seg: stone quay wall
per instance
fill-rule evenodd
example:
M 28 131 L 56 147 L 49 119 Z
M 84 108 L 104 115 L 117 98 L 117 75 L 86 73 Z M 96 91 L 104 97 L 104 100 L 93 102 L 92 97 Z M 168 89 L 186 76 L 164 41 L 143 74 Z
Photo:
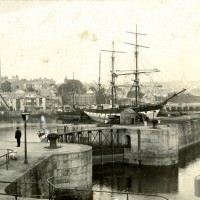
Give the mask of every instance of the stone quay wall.
M 123 143 L 129 148 L 125 148 L 124 161 L 126 163 L 134 164 L 156 166 L 164 166 L 173 165 L 178 163 L 178 133 L 176 129 L 169 128 L 166 126 L 155 129 L 151 128 L 138 128 L 126 127 L 126 131 L 121 130 L 120 133 L 121 143 Z
M 189 117 L 172 120 L 168 122 L 168 125 L 160 125 L 156 128 L 144 127 L 138 127 L 126 126 L 124 130 L 120 130 L 120 143 L 125 145 L 130 147 L 125 149 L 124 162 L 128 163 L 135 164 L 158 166 L 164 166 L 173 165 L 178 163 L 178 153 L 181 149 L 186 148 L 199 142 L 200 142 L 200 117 L 190 119 L 192 118 Z
M 191 118 L 189 116 L 188 118 L 183 120 L 177 121 L 175 122 L 177 123 L 170 123 L 170 127 L 172 127 L 178 130 L 178 131 L 179 149 L 180 150 L 187 147 L 199 142 L 200 142 L 200 118 L 189 119 Z
M 38 197 L 47 196 L 49 192 L 49 186 L 46 180 L 53 177 L 50 181 L 56 186 L 60 188 L 75 188 L 75 187 L 79 188 L 92 189 L 92 151 L 91 149 L 83 152 L 64 154 L 65 153 L 59 154 L 55 154 L 48 157 L 44 159 L 34 167 L 16 180 L 17 185 L 17 191 L 21 196 L 26 197 Z M 13 184 L 8 185 L 5 190 L 7 194 L 11 194 L 16 193 L 16 183 L 11 183 Z

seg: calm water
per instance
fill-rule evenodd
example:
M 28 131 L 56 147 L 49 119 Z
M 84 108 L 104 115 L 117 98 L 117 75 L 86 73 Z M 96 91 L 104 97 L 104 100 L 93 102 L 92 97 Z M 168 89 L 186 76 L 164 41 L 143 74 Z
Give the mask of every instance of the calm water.
M 187 149 L 180 152 L 179 155 L 179 162 L 178 166 L 168 167 L 146 167 L 142 166 L 141 168 L 134 166 L 118 164 L 119 165 L 109 165 L 94 167 L 93 174 L 93 188 L 97 190 L 106 190 L 118 191 L 122 192 L 127 191 L 134 193 L 155 194 L 163 196 L 171 200 L 191 200 L 200 199 L 194 196 L 194 177 L 200 174 L 200 142 L 199 144 Z M 126 195 L 105 195 L 104 197 L 97 194 L 98 199 L 126 200 Z M 150 197 L 138 196 L 132 195 L 134 196 L 129 196 L 129 200 L 137 199 L 141 200 L 152 199 L 159 199 L 161 198 Z
M 93 174 L 93 188 L 98 190 L 119 191 L 121 192 L 128 191 L 135 193 L 154 194 L 158 194 L 162 196 L 166 197 L 171 200 L 195 200 L 200 199 L 194 196 L 194 177 L 200 174 L 200 143 L 179 153 L 179 165 L 172 167 L 158 167 L 154 168 L 150 167 L 142 167 L 140 168 L 132 166 L 119 164 L 114 166 L 112 165 L 106 165 L 102 167 L 94 167 Z M 14 120 L 0 120 L 0 137 L 1 141 L 15 141 L 14 133 L 18 125 L 21 129 L 23 134 L 24 128 L 23 119 L 16 119 Z M 40 118 L 30 118 L 27 127 L 27 142 L 40 142 L 37 133 L 42 126 Z M 100 194 L 94 193 L 94 200 L 118 200 L 126 200 L 126 195 L 116 195 Z M 55 127 L 61 124 L 73 124 L 73 121 L 63 121 L 49 118 L 45 118 L 47 127 Z M 159 200 L 159 198 L 152 197 L 134 196 L 129 196 L 129 200 L 135 199 L 140 200 L 152 199 Z M 85 123 L 90 123 L 92 122 L 86 121 Z M 22 141 L 23 143 L 23 136 Z

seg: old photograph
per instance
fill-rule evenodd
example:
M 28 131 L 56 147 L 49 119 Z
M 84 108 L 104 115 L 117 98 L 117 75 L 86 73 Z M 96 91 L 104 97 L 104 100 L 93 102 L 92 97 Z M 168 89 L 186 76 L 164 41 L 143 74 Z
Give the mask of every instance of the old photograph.
M 31 200 L 35 199 L 66 200 L 195 200 L 200 198 L 200 15 L 200 0 L 0 0 L 0 200 Z

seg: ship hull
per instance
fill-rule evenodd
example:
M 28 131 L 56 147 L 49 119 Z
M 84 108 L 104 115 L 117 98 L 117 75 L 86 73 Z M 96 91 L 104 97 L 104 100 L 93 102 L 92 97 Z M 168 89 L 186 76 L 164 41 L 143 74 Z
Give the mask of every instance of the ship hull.
M 66 111 L 68 112 L 57 111 L 57 114 L 58 118 L 63 119 L 84 119 L 88 118 L 88 114 L 87 116 L 84 111 L 80 110 L 76 110 L 74 111 Z
M 123 109 L 118 109 L 114 110 L 116 109 L 108 110 L 95 110 L 89 109 L 84 111 L 86 115 L 88 115 L 92 120 L 101 122 L 105 122 L 109 120 L 109 117 L 114 116 L 119 116 L 120 118 L 120 113 L 122 110 Z M 151 120 L 157 117 L 158 113 L 159 113 L 160 109 L 154 109 L 156 110 L 140 111 L 139 113 L 146 115 L 150 120 Z
M 89 111 L 85 111 L 86 115 L 92 120 L 101 122 L 105 122 L 108 121 L 109 117 L 112 116 L 120 116 L 120 114 L 116 112 L 117 113 L 109 113 L 109 112 L 107 113 L 103 112 L 99 113 L 98 111 L 98 113 L 94 111 L 95 112 Z

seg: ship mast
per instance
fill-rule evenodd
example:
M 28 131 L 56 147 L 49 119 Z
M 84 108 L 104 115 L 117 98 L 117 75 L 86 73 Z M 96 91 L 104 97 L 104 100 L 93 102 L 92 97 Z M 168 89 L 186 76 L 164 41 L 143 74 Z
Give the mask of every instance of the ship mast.
M 98 102 L 100 105 L 100 97 L 101 83 L 101 52 L 99 55 L 99 73 L 98 86 Z
M 135 62 L 136 66 L 134 71 L 135 77 L 134 81 L 135 83 L 135 106 L 138 107 L 139 90 L 139 74 L 140 72 L 138 68 L 138 58 L 139 50 L 138 52 L 139 47 L 148 48 L 150 47 L 139 45 L 138 44 L 138 40 L 137 42 L 138 36 L 139 35 L 146 35 L 148 34 L 138 33 L 137 30 L 137 25 L 136 27 L 136 32 L 128 32 L 126 33 L 134 34 L 135 36 L 135 44 L 128 43 L 124 42 L 127 44 L 136 46 L 135 47 Z
M 112 58 L 112 63 L 111 76 L 112 78 L 111 83 L 111 87 L 112 103 L 112 107 L 113 109 L 115 102 L 116 104 L 116 98 L 115 83 L 116 75 L 114 66 L 115 58 L 115 53 L 124 53 L 126 52 L 119 51 L 115 51 L 114 48 L 114 40 L 112 44 L 113 49 L 111 50 L 100 50 L 106 52 L 110 52 L 112 53 L 111 60 Z M 115 99 L 114 96 L 114 92 L 115 94 Z
M 73 97 L 72 95 L 72 99 L 73 109 L 75 106 L 75 99 L 74 101 L 75 96 L 74 83 L 74 70 L 73 73 L 73 89 L 72 93 Z

